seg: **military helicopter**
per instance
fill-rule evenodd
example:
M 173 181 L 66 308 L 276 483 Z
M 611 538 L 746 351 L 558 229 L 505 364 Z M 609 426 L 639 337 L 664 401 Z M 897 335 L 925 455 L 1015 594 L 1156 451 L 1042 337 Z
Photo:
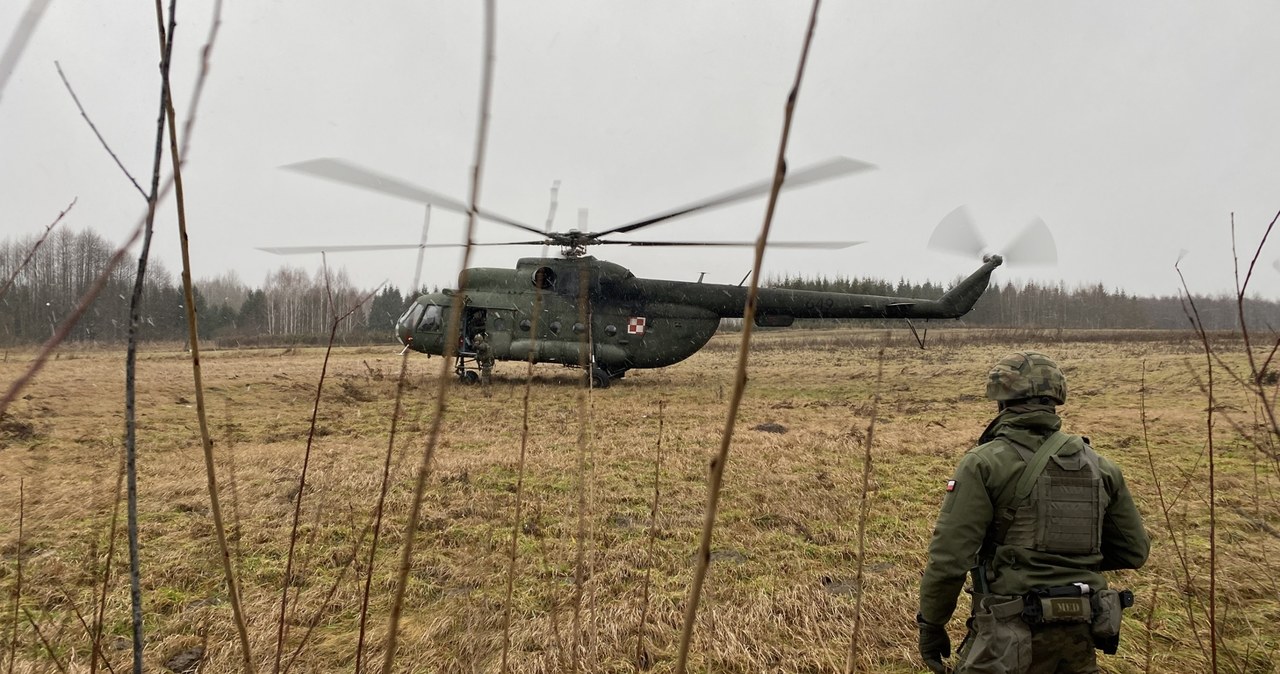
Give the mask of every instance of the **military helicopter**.
M 663 246 L 755 246 L 754 242 L 706 241 L 629 241 L 610 237 L 768 193 L 772 180 L 755 183 L 637 221 L 596 232 L 578 231 L 548 232 L 488 211 L 478 211 L 478 217 L 536 234 L 536 240 L 475 244 L 559 246 L 561 257 L 524 257 L 513 268 L 468 268 L 461 273 L 459 289 L 419 295 L 396 321 L 396 336 L 405 349 L 444 356 L 449 335 L 460 335 L 454 353 L 456 374 L 465 384 L 478 381 L 473 344 L 474 335 L 485 333 L 495 360 L 561 364 L 588 369 L 592 387 L 605 388 L 632 369 L 667 367 L 691 356 L 711 340 L 723 318 L 743 318 L 748 289 L 741 286 L 640 278 L 622 266 L 587 255 L 588 248 L 596 245 Z M 759 288 L 754 321 L 757 326 L 782 327 L 805 318 L 926 319 L 958 318 L 969 311 L 987 287 L 990 275 L 1004 261 L 1000 255 L 986 254 L 980 267 L 936 300 L 768 288 Z M 284 167 L 301 173 L 464 214 L 469 208 L 461 202 L 339 159 L 318 159 Z M 783 187 L 788 189 L 874 168 L 852 159 L 838 158 L 789 173 Z M 280 254 L 442 247 L 457 244 L 428 244 L 394 245 L 300 246 L 259 249 Z M 855 241 L 768 243 L 773 248 L 846 248 L 863 242 Z M 460 326 L 449 323 L 454 303 L 462 303 Z

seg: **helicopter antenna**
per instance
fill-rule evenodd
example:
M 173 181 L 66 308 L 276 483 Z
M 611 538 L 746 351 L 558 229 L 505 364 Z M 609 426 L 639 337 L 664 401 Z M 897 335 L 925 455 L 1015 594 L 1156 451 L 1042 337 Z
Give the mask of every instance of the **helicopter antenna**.
M 558 193 L 562 182 L 558 179 L 553 181 L 550 191 L 550 201 L 548 214 L 545 222 L 544 229 L 544 233 L 551 233 L 556 213 L 558 209 Z
M 548 214 L 544 226 L 544 232 L 549 236 L 552 230 L 556 213 L 558 209 L 558 194 L 560 187 L 561 181 L 557 179 L 553 181 L 550 191 L 550 201 Z M 544 241 L 541 252 L 541 257 L 546 257 L 547 253 L 547 242 Z
M 698 284 L 702 283 L 705 276 L 707 272 L 703 271 L 701 271 L 699 277 L 697 281 Z
M 740 281 L 737 285 L 740 287 L 743 285 L 750 276 L 752 272 L 752 270 L 748 270 L 748 271 Z

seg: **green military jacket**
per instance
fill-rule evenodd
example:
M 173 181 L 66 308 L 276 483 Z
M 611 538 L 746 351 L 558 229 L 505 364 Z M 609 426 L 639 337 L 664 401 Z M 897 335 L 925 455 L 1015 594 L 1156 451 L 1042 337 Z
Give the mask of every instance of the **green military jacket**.
M 1062 424 L 1052 407 L 1025 405 L 1004 410 L 988 427 L 977 446 L 962 458 L 948 487 L 929 547 L 929 560 L 920 586 L 920 616 L 929 623 L 943 625 L 951 618 L 968 571 L 978 563 L 977 556 L 992 528 L 1001 493 L 1020 478 L 1027 464 L 1013 442 L 1033 451 Z M 1100 550 L 1097 554 L 1068 555 L 1047 553 L 1010 545 L 995 546 L 989 592 L 1000 595 L 1022 595 L 1034 589 L 1083 582 L 1094 588 L 1107 587 L 1100 571 L 1142 567 L 1149 553 L 1149 538 L 1118 466 L 1099 456 L 1099 467 L 1109 500 L 1104 517 Z M 1079 443 L 1071 443 L 1058 454 L 1064 455 L 1084 450 Z

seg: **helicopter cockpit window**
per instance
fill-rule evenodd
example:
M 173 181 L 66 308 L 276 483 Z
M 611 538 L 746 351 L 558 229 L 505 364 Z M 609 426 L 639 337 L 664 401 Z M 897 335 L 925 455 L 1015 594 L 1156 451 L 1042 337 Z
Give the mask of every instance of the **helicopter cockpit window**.
M 422 305 L 415 303 L 408 309 L 404 313 L 397 321 L 397 325 L 409 327 L 416 325 L 421 317 L 424 309 Z
M 556 273 L 550 267 L 540 267 L 533 272 L 532 279 L 532 284 L 537 288 L 545 290 L 549 290 L 554 289 L 556 282 Z
M 419 330 L 428 331 L 439 331 L 443 326 L 443 313 L 441 307 L 437 305 L 428 305 L 419 325 Z

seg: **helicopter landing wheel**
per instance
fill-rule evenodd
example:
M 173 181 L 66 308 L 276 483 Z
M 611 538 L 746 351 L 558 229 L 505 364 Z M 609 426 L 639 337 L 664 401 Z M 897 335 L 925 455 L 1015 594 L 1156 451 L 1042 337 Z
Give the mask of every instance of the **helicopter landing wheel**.
M 460 383 L 467 385 L 474 385 L 479 383 L 479 376 L 476 372 L 467 370 L 462 372 L 458 375 Z
M 591 385 L 593 388 L 602 389 L 609 387 L 611 379 L 608 373 L 598 366 L 591 369 Z

